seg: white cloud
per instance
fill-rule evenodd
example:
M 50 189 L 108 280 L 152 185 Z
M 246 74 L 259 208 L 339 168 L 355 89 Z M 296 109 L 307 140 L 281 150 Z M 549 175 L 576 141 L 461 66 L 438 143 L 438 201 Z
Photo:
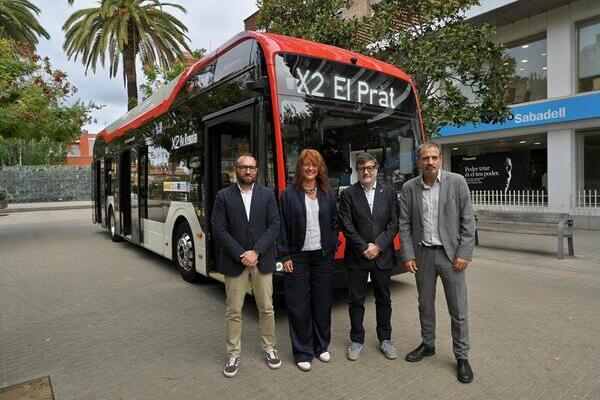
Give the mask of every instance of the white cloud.
M 74 96 L 73 101 L 79 99 L 85 102 L 92 101 L 106 106 L 101 109 L 93 112 L 93 117 L 98 121 L 83 128 L 91 132 L 98 132 L 126 112 L 126 90 L 123 84 L 121 71 L 115 78 L 110 79 L 107 70 L 99 66 L 95 73 L 90 69 L 85 75 L 85 68 L 80 59 L 69 61 L 63 49 L 64 37 L 62 26 L 68 17 L 78 9 L 97 6 L 99 1 L 87 0 L 76 0 L 70 7 L 67 0 L 32 0 L 41 9 L 40 22 L 52 37 L 48 40 L 41 38 L 38 49 L 40 55 L 49 57 L 53 68 L 61 69 L 68 74 L 70 82 L 78 88 L 79 92 Z M 166 8 L 182 21 L 188 28 L 191 49 L 203 48 L 213 50 L 243 30 L 243 20 L 257 9 L 255 0 L 205 0 L 201 1 L 185 0 L 170 0 L 165 2 L 177 3 L 187 9 L 187 15 L 173 9 Z M 143 75 L 138 72 L 138 85 L 142 83 Z

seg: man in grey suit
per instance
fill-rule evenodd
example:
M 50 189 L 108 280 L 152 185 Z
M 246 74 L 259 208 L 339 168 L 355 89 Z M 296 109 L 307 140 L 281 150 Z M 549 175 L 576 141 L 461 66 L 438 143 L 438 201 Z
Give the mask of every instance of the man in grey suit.
M 442 158 L 440 146 L 433 142 L 425 142 L 419 148 L 417 154 L 417 162 L 421 170 L 421 176 L 412 179 L 405 183 L 401 191 L 399 228 L 401 240 L 401 254 L 405 269 L 415 275 L 417 283 L 422 342 L 420 346 L 406 356 L 407 361 L 416 362 L 435 354 L 435 297 L 437 277 L 441 278 L 450 315 L 454 352 L 457 362 L 457 379 L 463 383 L 470 383 L 473 379 L 473 373 L 468 360 L 469 343 L 467 309 L 467 293 L 465 271 L 472 257 L 475 227 L 474 215 L 468 186 L 463 176 L 441 170 Z

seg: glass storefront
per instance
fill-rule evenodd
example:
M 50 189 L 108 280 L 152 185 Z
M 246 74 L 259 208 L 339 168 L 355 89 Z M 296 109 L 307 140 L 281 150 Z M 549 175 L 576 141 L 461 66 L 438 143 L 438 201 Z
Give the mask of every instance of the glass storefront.
M 545 37 L 539 37 L 533 40 L 530 39 L 524 42 L 507 46 L 506 53 L 510 60 L 506 62 L 514 64 L 515 76 L 510 81 L 507 88 L 506 97 L 507 104 L 514 104 L 544 99 L 547 99 L 547 41 Z
M 584 190 L 596 190 L 600 191 L 600 164 L 598 161 L 600 158 L 600 132 L 592 132 L 584 134 L 584 144 Z
M 585 92 L 589 91 L 600 90 L 600 18 L 580 25 L 578 31 L 578 72 L 579 92 Z
M 492 142 L 484 142 L 465 144 L 458 144 L 451 148 L 451 171 L 464 175 L 471 190 L 489 190 L 506 192 L 524 190 L 547 190 L 547 146 L 546 135 L 543 136 L 503 139 Z

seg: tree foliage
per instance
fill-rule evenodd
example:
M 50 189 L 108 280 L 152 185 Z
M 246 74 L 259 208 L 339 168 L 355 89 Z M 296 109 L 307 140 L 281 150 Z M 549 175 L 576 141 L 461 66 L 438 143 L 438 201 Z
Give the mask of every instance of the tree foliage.
M 41 25 L 35 16 L 40 13 L 40 9 L 27 0 L 0 0 L 0 37 L 9 38 L 21 43 L 28 43 L 33 50 L 38 43 L 38 37 L 42 36 L 49 40 L 50 35 Z
M 0 166 L 11 165 L 54 165 L 63 164 L 67 157 L 67 144 L 62 142 L 57 142 L 47 137 L 36 139 L 27 140 L 14 138 L 6 138 L 0 137 Z
M 504 100 L 505 90 L 508 80 L 513 73 L 513 67 L 503 54 L 503 46 L 490 41 L 495 29 L 490 24 L 472 25 L 465 20 L 464 12 L 480 2 L 476 0 L 383 0 L 373 6 L 373 14 L 360 22 L 370 27 L 372 40 L 362 51 L 374 57 L 397 66 L 411 75 L 419 94 L 425 127 L 428 137 L 434 137 L 443 125 L 503 121 L 511 114 Z M 355 40 L 340 40 L 346 35 L 334 35 L 331 30 L 341 25 L 340 32 L 346 32 L 347 26 L 330 13 L 329 18 L 316 24 L 310 15 L 305 18 L 301 14 L 289 9 L 303 9 L 310 1 L 294 2 L 286 0 L 264 0 L 257 2 L 261 8 L 261 26 L 270 31 L 315 40 L 331 38 L 337 39 L 336 43 L 326 40 L 319 41 L 347 48 L 360 49 Z M 333 8 L 345 2 L 338 0 L 324 0 L 319 2 L 325 8 Z M 322 30 L 323 34 L 315 33 L 315 30 Z M 295 19 L 286 19 L 292 14 Z
M 41 57 L 31 51 L 27 44 L 22 45 L 8 39 L 0 39 L 0 136 L 6 138 L 12 138 L 24 140 L 39 140 L 43 138 L 48 138 L 55 142 L 69 143 L 78 137 L 84 124 L 90 122 L 89 111 L 93 108 L 99 108 L 92 104 L 86 105 L 78 101 L 70 105 L 65 104 L 66 99 L 76 92 L 76 88 L 71 85 L 65 73 L 57 69 L 52 69 L 49 59 Z
M 292 0 L 257 0 L 257 5 L 260 9 L 258 27 L 270 32 L 283 34 L 354 50 L 359 50 L 362 46 L 358 34 L 363 25 L 363 19 L 353 18 L 343 20 L 339 11 L 352 5 L 353 0 L 306 0 L 302 1 Z
M 76 60 L 80 55 L 87 72 L 90 67 L 94 73 L 99 62 L 103 67 L 108 58 L 110 78 L 115 77 L 118 72 L 121 58 L 123 63 L 123 79 L 127 89 L 129 110 L 137 105 L 138 97 L 136 65 L 136 59 L 139 55 L 143 65 L 157 65 L 170 69 L 182 57 L 183 49 L 190 51 L 187 42 L 187 27 L 171 14 L 163 11 L 163 7 L 171 7 L 185 13 L 186 9 L 177 4 L 162 2 L 158 0 L 99 0 L 99 6 L 78 10 L 71 15 L 64 24 L 65 37 L 64 49 L 69 57 Z

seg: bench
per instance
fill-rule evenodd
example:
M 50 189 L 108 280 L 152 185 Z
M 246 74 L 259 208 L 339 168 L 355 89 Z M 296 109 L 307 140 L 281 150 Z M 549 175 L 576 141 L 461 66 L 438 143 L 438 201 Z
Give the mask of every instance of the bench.
M 475 215 L 476 224 L 475 239 L 475 245 L 479 245 L 479 231 L 488 231 L 548 236 L 554 236 L 558 238 L 558 259 L 564 259 L 564 240 L 566 237 L 568 244 L 568 251 L 570 256 L 574 256 L 573 235 L 573 218 L 567 213 L 524 212 L 517 212 L 478 210 Z

